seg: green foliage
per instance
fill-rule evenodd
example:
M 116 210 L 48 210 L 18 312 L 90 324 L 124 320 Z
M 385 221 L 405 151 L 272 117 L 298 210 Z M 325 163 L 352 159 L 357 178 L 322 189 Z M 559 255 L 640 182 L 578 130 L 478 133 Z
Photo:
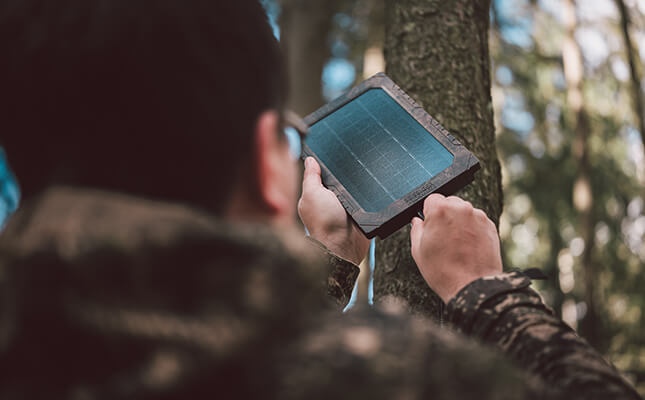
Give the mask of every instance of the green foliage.
M 567 107 L 561 57 L 563 30 L 556 14 L 545 11 L 539 3 L 523 5 L 531 12 L 532 24 L 531 33 L 534 45 L 521 47 L 505 39 L 501 33 L 504 22 L 494 13 L 491 34 L 491 52 L 494 78 L 496 69 L 509 68 L 513 79 L 503 69 L 494 81 L 493 95 L 496 117 L 498 148 L 503 165 L 505 208 L 500 227 L 506 266 L 520 268 L 541 267 L 551 279 L 537 285 L 546 300 L 566 321 L 575 326 L 585 317 L 584 286 L 580 257 L 583 242 L 572 194 L 578 167 L 572 154 L 574 133 L 570 111 Z M 600 349 L 645 392 L 645 341 L 642 334 L 645 318 L 641 311 L 645 305 L 643 262 L 645 258 L 643 200 L 643 152 L 638 133 L 633 127 L 629 82 L 617 78 L 611 63 L 618 63 L 625 58 L 619 28 L 620 22 L 617 15 L 582 21 L 582 28 L 598 31 L 609 43 L 619 43 L 599 62 L 585 62 L 583 91 L 585 106 L 590 118 L 589 138 L 595 232 L 592 261 L 596 269 L 597 305 L 599 313 Z M 513 130 L 505 117 L 512 115 L 517 104 L 532 116 L 535 125 L 529 130 Z

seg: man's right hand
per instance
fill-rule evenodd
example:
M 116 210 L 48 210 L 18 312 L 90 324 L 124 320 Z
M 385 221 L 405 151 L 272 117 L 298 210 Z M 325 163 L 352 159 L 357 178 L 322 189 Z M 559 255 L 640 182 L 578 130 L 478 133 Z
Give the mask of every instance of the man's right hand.
M 440 194 L 431 194 L 424 202 L 425 221 L 415 217 L 412 221 L 411 238 L 411 247 L 412 255 L 423 277 L 428 284 L 442 299 L 446 303 L 470 282 L 485 276 L 494 275 L 502 272 L 502 266 L 499 237 L 495 226 L 482 210 L 474 208 L 470 203 L 454 196 L 446 197 Z

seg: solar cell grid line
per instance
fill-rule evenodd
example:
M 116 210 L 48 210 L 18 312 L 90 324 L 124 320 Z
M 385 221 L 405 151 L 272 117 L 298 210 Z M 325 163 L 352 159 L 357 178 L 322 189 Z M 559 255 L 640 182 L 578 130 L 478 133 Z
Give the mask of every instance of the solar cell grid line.
M 366 131 L 373 131 L 378 127 L 372 119 L 355 118 L 355 125 L 358 125 L 357 134 L 349 136 L 350 142 L 343 140 L 347 146 L 351 148 L 351 152 L 365 169 L 369 175 L 387 194 L 389 198 L 393 201 L 399 198 L 398 192 L 394 192 L 391 186 L 383 183 L 383 177 L 378 174 L 378 169 L 374 166 L 389 164 L 386 158 L 372 146 L 366 146 L 364 145 L 371 142 L 364 139 L 361 134 Z M 365 185 L 358 185 L 362 187 L 361 194 L 357 195 L 363 199 L 362 203 L 372 203 L 373 205 L 386 206 L 388 202 L 377 194 L 370 190 L 369 183 L 362 179 Z M 373 159 L 368 159 L 365 155 L 373 151 L 376 152 L 382 159 L 378 163 Z M 348 131 L 350 127 L 342 127 L 343 131 Z M 335 135 L 339 136 L 335 129 Z
M 382 154 L 387 154 L 385 166 L 379 165 L 374 167 L 383 173 L 390 173 L 396 171 L 401 171 L 407 165 L 416 165 L 428 175 L 421 176 L 414 184 L 407 179 L 402 180 L 407 184 L 405 188 L 393 182 L 393 187 L 389 190 L 394 191 L 398 198 L 405 195 L 406 189 L 410 190 L 436 174 L 429 171 L 415 156 L 413 150 L 409 148 L 396 137 L 363 102 L 364 98 L 377 112 L 381 111 L 380 115 L 385 118 L 393 116 L 392 108 L 385 105 L 388 101 L 393 102 L 381 89 L 368 92 L 354 100 L 370 117 L 369 122 L 375 122 L 380 129 L 376 129 L 374 135 L 369 138 L 371 143 L 376 137 L 378 145 L 376 148 Z M 407 131 L 415 129 L 408 124 L 405 124 L 406 120 L 401 121 L 400 115 L 393 115 L 396 117 L 394 121 L 389 121 L 394 123 L 394 127 L 399 134 L 403 134 Z M 415 175 L 419 176 L 420 171 L 416 171 Z M 382 184 L 384 178 L 380 176 Z M 379 133 L 385 133 L 385 135 L 379 135 Z M 395 104 L 395 107 L 401 107 Z M 392 163 L 388 162 L 392 159 Z M 376 102 L 370 100 L 377 100 Z
M 324 120 L 322 122 L 327 126 L 336 137 L 337 139 L 347 150 L 365 170 L 380 187 L 389 195 L 392 200 L 396 200 L 396 197 L 392 195 L 388 189 L 383 186 L 383 185 L 375 175 L 371 172 L 369 168 L 367 168 L 359 157 L 351 150 L 334 129 L 332 129 L 330 125 Z
M 338 177 L 342 178 L 345 185 L 357 202 L 368 212 L 378 212 L 437 174 L 452 163 L 452 155 L 396 102 L 381 89 L 369 90 L 315 123 L 310 128 L 309 145 Z M 428 165 L 424 164 L 419 158 L 420 156 Z M 383 190 L 375 190 L 374 185 Z
M 361 106 L 376 122 L 395 142 L 401 146 L 406 153 L 410 155 L 419 166 L 431 176 L 433 175 L 415 158 L 413 154 L 409 152 L 407 148 L 397 140 L 397 139 L 369 110 L 362 103 L 360 97 L 356 99 L 357 104 Z

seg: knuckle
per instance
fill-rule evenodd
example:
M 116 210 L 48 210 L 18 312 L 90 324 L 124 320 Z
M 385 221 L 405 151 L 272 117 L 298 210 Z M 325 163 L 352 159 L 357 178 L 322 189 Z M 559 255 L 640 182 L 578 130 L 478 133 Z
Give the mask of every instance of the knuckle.
M 473 214 L 473 209 L 471 205 L 464 202 L 464 203 L 455 206 L 457 212 L 458 212 L 465 216 L 469 216 Z
M 497 232 L 497 226 L 492 220 L 487 217 L 486 218 L 487 222 L 490 228 L 496 232 Z
M 303 179 L 303 190 L 306 191 L 310 190 L 312 187 L 313 181 L 311 175 L 305 175 Z
M 304 196 L 301 196 L 298 201 L 297 204 L 297 210 L 300 215 L 306 208 L 306 203 L 304 200 Z
M 313 180 L 309 180 L 305 181 L 304 186 L 303 184 L 302 196 L 306 202 L 311 201 L 312 197 L 315 197 L 315 194 L 318 190 L 318 188 Z
M 445 199 L 449 202 L 449 203 L 455 210 L 462 211 L 472 211 L 473 207 L 471 203 L 456 196 L 450 196 Z
M 307 202 L 307 200 L 310 196 L 309 191 L 305 188 L 304 187 L 299 198 L 298 202 L 301 203 Z
M 471 213 L 471 209 L 467 204 L 463 203 L 458 203 L 454 202 L 450 204 L 450 206 L 451 212 L 456 213 L 462 215 L 467 215 Z
M 485 212 L 482 210 L 478 208 L 474 208 L 474 215 L 478 218 L 484 220 L 488 219 L 488 218 Z
M 417 241 L 411 235 L 410 240 L 411 255 L 412 253 L 413 257 L 416 253 L 417 245 Z
M 450 207 L 448 203 L 444 201 L 433 203 L 432 206 L 427 214 L 433 215 L 435 216 L 439 216 L 443 215 L 447 213 Z
M 437 202 L 441 200 L 443 197 L 442 195 L 435 193 L 431 193 L 424 201 L 424 208 L 428 208 L 432 207 L 432 204 Z

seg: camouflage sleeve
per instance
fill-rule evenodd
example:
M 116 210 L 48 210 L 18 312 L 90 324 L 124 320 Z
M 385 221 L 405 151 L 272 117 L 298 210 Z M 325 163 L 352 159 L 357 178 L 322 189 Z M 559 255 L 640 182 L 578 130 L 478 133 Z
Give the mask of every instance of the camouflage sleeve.
M 324 254 L 323 261 L 326 265 L 328 273 L 327 282 L 327 295 L 332 298 L 336 304 L 340 309 L 344 308 L 349 302 L 356 280 L 360 271 L 356 265 L 349 261 L 339 257 L 331 252 L 320 242 L 308 236 L 307 239 Z
M 449 303 L 446 309 L 446 317 L 458 331 L 499 347 L 518 364 L 538 376 L 551 388 L 555 388 L 568 398 L 640 399 L 639 395 L 617 370 L 561 320 L 543 303 L 539 295 L 529 287 L 530 279 L 520 272 L 511 272 L 477 280 L 466 286 Z

